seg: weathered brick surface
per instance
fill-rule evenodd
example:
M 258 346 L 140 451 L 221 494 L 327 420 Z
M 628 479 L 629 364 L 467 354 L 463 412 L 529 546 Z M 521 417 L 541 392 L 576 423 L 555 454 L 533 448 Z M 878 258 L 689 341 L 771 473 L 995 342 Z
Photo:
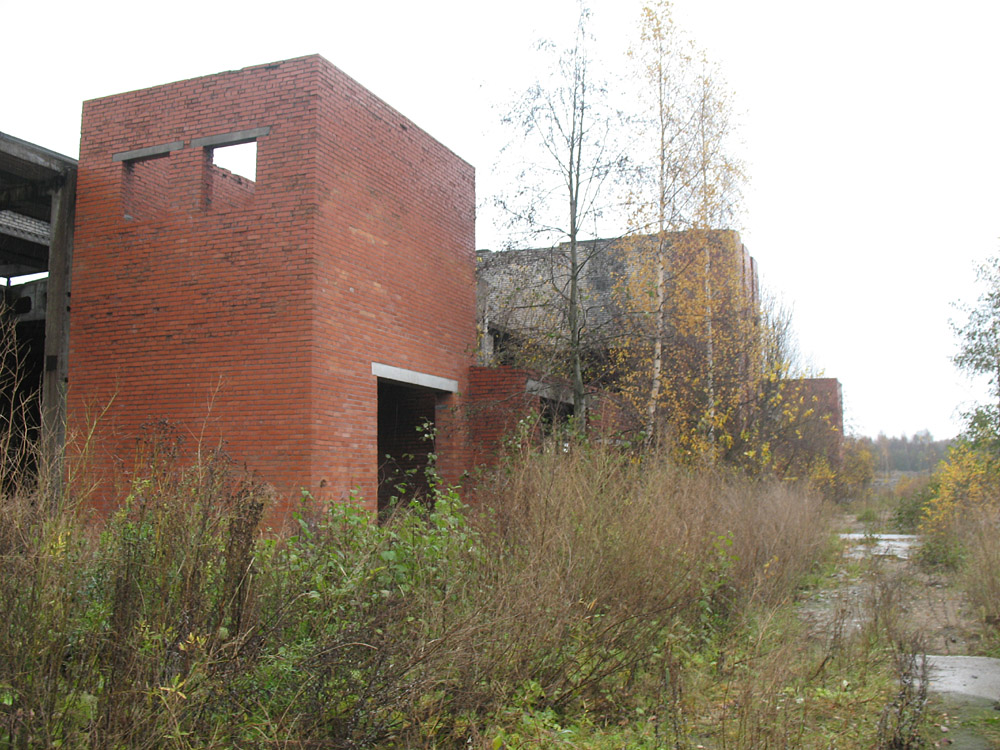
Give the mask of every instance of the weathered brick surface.
M 97 424 L 95 470 L 114 468 L 108 456 L 129 457 L 145 423 L 166 418 L 188 441 L 213 446 L 221 439 L 234 459 L 274 484 L 287 499 L 301 488 L 338 498 L 356 490 L 374 508 L 377 479 L 377 380 L 370 369 L 373 361 L 459 381 L 459 395 L 436 398 L 442 471 L 452 480 L 471 460 L 459 414 L 475 341 L 474 169 L 321 57 L 311 56 L 112 96 L 84 103 L 71 312 L 69 417 L 71 431 L 82 433 L 96 409 L 110 405 Z M 190 144 L 193 139 L 264 127 L 271 131 L 257 140 L 257 183 L 247 186 L 212 165 L 209 153 Z M 165 158 L 129 164 L 112 160 L 112 154 L 178 141 L 185 145 Z
M 800 394 L 805 404 L 813 411 L 815 416 L 805 428 L 810 433 L 807 437 L 813 439 L 815 448 L 825 453 L 835 466 L 839 466 L 843 456 L 843 409 L 842 388 L 838 378 L 805 378 L 796 382 L 801 388 Z
M 542 416 L 546 408 L 546 401 L 531 388 L 545 387 L 562 392 L 562 398 L 568 401 L 571 397 L 570 384 L 528 369 L 506 366 L 475 366 L 470 369 L 467 413 L 469 418 L 474 463 L 478 466 L 492 466 L 502 452 L 505 439 L 515 434 L 522 419 L 532 416 Z M 622 411 L 610 394 L 605 392 L 590 392 L 588 396 L 588 429 L 591 435 L 599 439 L 616 439 L 629 432 L 630 427 Z M 549 425 L 534 423 L 524 437 L 540 440 Z
M 471 441 L 474 448 L 473 460 L 477 464 L 493 465 L 502 447 L 504 438 L 510 435 L 515 429 L 519 420 L 538 411 L 540 401 L 525 391 L 532 374 L 529 370 L 511 367 L 476 367 L 469 368 L 469 397 L 468 418 L 471 429 Z

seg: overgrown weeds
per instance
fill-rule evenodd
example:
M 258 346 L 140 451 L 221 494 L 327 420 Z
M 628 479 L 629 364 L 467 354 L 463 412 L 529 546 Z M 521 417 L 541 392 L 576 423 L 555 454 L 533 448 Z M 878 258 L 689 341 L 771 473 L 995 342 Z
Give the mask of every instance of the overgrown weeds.
M 984 650 L 993 651 L 1000 649 L 1000 536 L 1000 476 L 998 418 L 996 407 L 981 407 L 969 414 L 967 428 L 949 449 L 947 457 L 924 487 L 917 487 L 909 498 L 904 497 L 901 507 L 919 508 L 919 527 L 923 537 L 920 559 L 925 566 L 943 569 L 954 574 L 963 586 L 988 635 Z
M 720 472 L 680 468 L 657 455 L 638 456 L 587 443 L 514 455 L 483 483 L 470 510 L 453 490 L 432 484 L 435 502 L 404 508 L 382 522 L 350 500 L 323 508 L 305 496 L 292 533 L 278 538 L 259 529 L 270 499 L 266 489 L 239 475 L 219 452 L 187 464 L 167 425 L 154 425 L 139 450 L 143 469 L 118 512 L 100 528 L 87 521 L 70 497 L 44 509 L 28 483 L 2 495 L 0 538 L 0 679 L 0 747 L 484 747 L 537 745 L 691 747 L 698 741 L 731 748 L 822 746 L 860 703 L 872 703 L 887 684 L 858 670 L 857 648 L 808 639 L 788 607 L 796 587 L 827 544 L 823 505 L 788 485 L 746 481 Z M 872 740 L 877 712 L 860 736 Z
M 915 750 L 926 746 L 924 742 L 929 671 L 926 655 L 919 640 L 900 640 L 893 643 L 893 654 L 898 688 L 895 696 L 884 708 L 879 721 L 877 736 L 878 747 L 887 750 Z
M 971 603 L 985 625 L 993 631 L 995 641 L 1000 642 L 1000 575 L 1000 508 L 981 508 L 967 516 L 962 530 L 966 548 L 965 566 L 961 577 Z

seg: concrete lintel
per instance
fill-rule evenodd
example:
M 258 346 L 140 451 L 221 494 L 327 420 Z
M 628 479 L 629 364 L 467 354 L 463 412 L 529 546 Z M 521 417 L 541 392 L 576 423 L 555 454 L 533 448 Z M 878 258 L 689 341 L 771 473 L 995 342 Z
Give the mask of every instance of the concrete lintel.
M 183 141 L 178 141 L 132 150 L 114 153 L 112 156 L 112 161 L 129 161 L 145 159 L 168 155 L 170 152 L 181 150 L 184 146 Z
M 573 404 L 572 392 L 566 387 L 552 384 L 548 384 L 537 380 L 529 379 L 526 384 L 526 392 L 537 397 L 569 405 Z
M 270 126 L 265 126 L 257 128 L 232 132 L 218 135 L 196 138 L 191 141 L 191 146 L 195 148 L 204 147 L 212 147 L 229 146 L 252 142 L 258 138 L 268 135 L 270 131 Z
M 439 391 L 454 393 L 458 392 L 458 381 L 393 366 L 372 362 L 372 374 L 380 378 L 406 384 L 428 388 Z

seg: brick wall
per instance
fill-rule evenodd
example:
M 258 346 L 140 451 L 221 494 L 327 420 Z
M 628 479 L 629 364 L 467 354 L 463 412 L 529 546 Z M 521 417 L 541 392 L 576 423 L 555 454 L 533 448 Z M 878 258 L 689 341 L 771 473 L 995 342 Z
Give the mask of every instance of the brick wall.
M 807 429 L 807 436 L 813 439 L 818 449 L 825 453 L 835 466 L 839 466 L 843 456 L 843 411 L 842 386 L 837 378 L 807 378 L 795 382 L 800 386 L 803 401 L 809 408 L 814 410 L 814 418 L 803 429 Z
M 255 182 L 212 164 L 207 164 L 205 168 L 204 205 L 205 210 L 221 211 L 249 208 L 252 204 L 255 193 Z
M 301 486 L 320 496 L 342 497 L 356 490 L 372 508 L 377 494 L 377 379 L 372 373 L 373 362 L 458 381 L 458 394 L 434 394 L 443 472 L 452 480 L 469 462 L 469 447 L 458 414 L 475 340 L 473 169 L 324 59 L 311 56 L 88 101 L 84 104 L 71 313 L 69 419 L 71 432 L 83 433 L 96 412 L 106 408 L 90 446 L 96 450 L 95 470 L 128 469 L 127 458 L 146 423 L 168 419 L 190 446 L 223 442 L 234 459 L 276 486 L 283 498 L 293 498 Z M 251 131 L 258 134 L 256 184 L 241 184 L 211 164 L 209 149 L 200 139 Z M 116 499 L 106 485 L 100 496 L 109 503 Z M 136 188 L 135 171 L 146 181 Z
M 502 446 L 503 439 L 512 434 L 519 420 L 538 410 L 538 399 L 527 393 L 526 386 L 532 374 L 528 370 L 511 367 L 477 367 L 470 367 L 468 420 L 471 428 L 471 441 L 474 447 L 473 461 L 477 464 L 493 465 Z
M 516 433 L 519 421 L 529 416 L 539 418 L 531 427 L 529 436 L 540 441 L 554 421 L 560 421 L 572 414 L 572 395 L 569 383 L 527 369 L 508 366 L 475 366 L 470 368 L 467 412 L 475 466 L 494 465 L 503 447 L 504 440 Z M 610 393 L 600 391 L 588 393 L 587 430 L 593 438 L 615 440 L 634 431 L 625 414 Z

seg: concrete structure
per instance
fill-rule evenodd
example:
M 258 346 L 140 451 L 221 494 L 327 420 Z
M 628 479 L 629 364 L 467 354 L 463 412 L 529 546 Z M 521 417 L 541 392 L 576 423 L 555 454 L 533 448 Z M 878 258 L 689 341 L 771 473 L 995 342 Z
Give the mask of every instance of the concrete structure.
M 18 346 L 27 354 L 23 385 L 33 389 L 40 380 L 42 395 L 39 415 L 27 414 L 29 434 L 40 424 L 47 459 L 54 460 L 59 454 L 64 438 L 70 296 L 69 285 L 74 243 L 74 213 L 76 194 L 76 160 L 0 132 L 0 276 L 4 277 L 4 302 L 15 314 L 14 331 Z M 10 286 L 11 279 L 48 273 L 49 279 Z
M 478 315 L 481 334 L 480 357 L 481 364 L 495 364 L 504 360 L 502 349 L 506 337 L 552 337 L 554 332 L 562 338 L 568 338 L 568 325 L 565 319 L 569 284 L 568 244 L 554 247 L 493 252 L 484 250 L 478 251 Z M 627 280 L 654 266 L 655 241 L 653 235 L 580 241 L 578 252 L 582 267 L 579 279 L 580 314 L 587 341 L 596 349 L 603 349 L 634 325 L 642 325 L 635 307 L 627 303 Z M 685 273 L 679 265 L 684 255 L 699 254 L 709 247 L 721 275 L 726 272 L 739 279 L 753 305 L 759 301 L 759 284 L 756 264 L 737 232 L 729 230 L 713 230 L 691 243 L 695 233 L 678 232 L 668 233 L 666 241 L 678 264 L 668 272 L 668 290 L 675 286 L 672 275 Z
M 97 466 L 110 476 L 126 469 L 137 439 L 149 423 L 167 419 L 185 440 L 210 449 L 223 440 L 226 452 L 276 486 L 281 497 L 295 498 L 300 487 L 316 495 L 340 498 L 356 493 L 375 508 L 381 457 L 431 449 L 414 441 L 418 422 L 436 423 L 442 472 L 453 481 L 468 464 L 468 447 L 459 413 L 475 342 L 474 169 L 321 57 L 311 56 L 84 102 L 70 340 L 69 428 L 79 434 L 100 411 L 96 435 Z M 213 164 L 216 149 L 256 142 L 256 180 L 242 179 Z

